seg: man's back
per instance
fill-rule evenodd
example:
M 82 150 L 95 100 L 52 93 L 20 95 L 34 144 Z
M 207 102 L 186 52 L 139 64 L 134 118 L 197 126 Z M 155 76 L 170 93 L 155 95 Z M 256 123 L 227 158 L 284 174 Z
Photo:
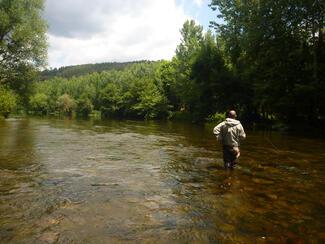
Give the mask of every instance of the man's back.
M 243 127 L 239 121 L 235 119 L 229 118 L 228 117 L 225 121 L 219 124 L 214 128 L 213 132 L 217 137 L 218 141 L 222 142 L 223 145 L 233 147 L 239 147 L 240 145 L 240 141 L 246 138 L 246 135 L 244 131 Z

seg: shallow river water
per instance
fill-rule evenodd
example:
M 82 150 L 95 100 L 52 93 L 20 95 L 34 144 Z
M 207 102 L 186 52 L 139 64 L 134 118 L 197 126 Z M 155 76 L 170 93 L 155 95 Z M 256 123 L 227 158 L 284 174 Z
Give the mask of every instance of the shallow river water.
M 276 133 L 247 131 L 247 140 L 243 143 L 239 165 L 234 171 L 228 172 L 223 169 L 221 149 L 211 132 L 212 128 L 179 123 L 161 122 L 111 121 L 85 121 L 29 118 L 0 121 L 0 243 L 213 243 L 320 243 L 325 241 L 325 185 L 325 141 Z

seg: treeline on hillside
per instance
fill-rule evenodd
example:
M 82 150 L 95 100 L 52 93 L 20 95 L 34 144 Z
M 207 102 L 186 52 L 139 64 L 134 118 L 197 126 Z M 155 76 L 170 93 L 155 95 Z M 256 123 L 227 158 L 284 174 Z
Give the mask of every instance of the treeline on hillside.
M 149 62 L 145 63 L 134 64 L 122 70 L 117 70 L 105 71 L 101 73 L 94 73 L 84 76 L 67 79 L 60 77 L 56 77 L 50 80 L 39 82 L 35 84 L 35 94 L 30 97 L 30 110 L 39 114 L 46 114 L 57 113 L 65 115 L 70 115 L 74 112 L 81 116 L 88 116 L 94 109 L 101 111 L 103 116 L 148 118 L 165 117 L 167 112 L 167 102 L 160 78 L 159 69 L 163 62 Z
M 140 60 L 142 61 L 122 62 L 110 62 L 91 64 L 84 64 L 78 65 L 64 66 L 59 68 L 47 69 L 41 72 L 40 75 L 40 80 L 45 80 L 50 79 L 57 76 L 66 78 L 70 78 L 74 76 L 81 76 L 96 72 L 99 72 L 106 71 L 114 69 L 115 70 L 121 70 L 128 66 L 138 63 L 147 62 L 149 61 L 144 61 Z

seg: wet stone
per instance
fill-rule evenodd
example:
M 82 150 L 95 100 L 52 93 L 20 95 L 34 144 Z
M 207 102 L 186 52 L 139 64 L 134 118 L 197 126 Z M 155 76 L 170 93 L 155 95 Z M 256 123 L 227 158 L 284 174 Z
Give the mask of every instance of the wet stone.
M 45 243 L 49 244 L 56 243 L 58 241 L 59 237 L 59 233 L 53 232 L 46 232 L 42 234 L 41 235 L 38 239 L 41 243 Z

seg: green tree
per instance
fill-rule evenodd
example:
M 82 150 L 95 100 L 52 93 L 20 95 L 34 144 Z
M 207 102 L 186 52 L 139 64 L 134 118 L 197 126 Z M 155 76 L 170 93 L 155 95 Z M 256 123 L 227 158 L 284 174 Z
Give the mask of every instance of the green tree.
M 251 105 L 265 118 L 274 117 L 285 121 L 292 122 L 302 119 L 306 121 L 316 121 L 325 115 L 324 106 L 325 89 L 324 78 L 324 23 L 324 7 L 323 2 L 310 0 L 304 1 L 297 0 L 259 1 L 211 0 L 211 7 L 220 11 L 220 16 L 226 21 L 222 24 L 214 24 L 221 40 L 223 40 L 225 53 L 237 80 L 246 87 L 251 86 L 254 94 Z M 305 98 L 302 105 L 301 97 Z
M 228 86 L 233 85 L 233 80 L 225 65 L 221 52 L 218 48 L 215 36 L 209 31 L 205 35 L 199 50 L 196 55 L 191 68 L 191 73 L 190 77 L 194 80 L 197 88 L 197 96 L 194 105 L 194 112 L 198 119 L 204 119 L 218 111 L 220 112 L 225 110 L 232 105 L 234 98 L 238 99 L 236 96 L 237 85 L 229 92 Z
M 48 97 L 46 94 L 42 93 L 36 93 L 36 94 L 30 97 L 30 103 L 29 101 L 30 107 L 30 109 L 34 112 L 41 114 L 46 114 L 49 112 Z
M 47 25 L 42 17 L 43 5 L 43 0 L 19 0 L 15 1 L 7 0 L 1 0 L 0 3 L 0 85 L 4 85 L 15 92 L 17 105 L 22 108 L 28 106 L 29 98 L 32 92 L 31 85 L 32 81 L 36 79 L 37 73 L 37 69 L 45 66 L 47 54 L 47 50 L 46 33 Z
M 100 96 L 101 110 L 102 114 L 105 116 L 118 115 L 122 115 L 123 113 L 123 100 L 124 100 L 123 96 L 127 95 L 123 92 L 121 85 L 115 82 L 111 82 L 106 85 L 106 86 L 102 91 Z
M 173 64 L 175 65 L 175 78 L 176 82 L 174 83 L 172 88 L 178 96 L 180 100 L 179 108 L 186 111 L 191 112 L 193 111 L 198 95 L 199 97 L 197 85 L 191 77 L 191 69 L 194 62 L 202 44 L 203 38 L 202 30 L 203 30 L 202 26 L 195 24 L 194 20 L 185 22 L 181 31 L 182 38 L 180 43 L 177 47 L 175 56 L 173 60 Z
M 16 108 L 16 96 L 11 90 L 0 87 L 0 111 L 1 115 L 7 118 L 12 111 Z
M 13 79 L 20 76 L 20 70 L 24 67 L 40 67 L 45 64 L 47 52 L 47 46 L 45 34 L 46 32 L 47 26 L 42 17 L 43 5 L 43 0 L 21 0 L 17 1 L 7 0 L 1 0 L 0 5 L 0 82 L 9 82 Z
M 159 116 L 159 114 L 166 114 L 167 110 L 167 101 L 164 95 L 160 91 L 156 85 L 152 82 L 148 81 L 144 87 L 144 88 L 140 93 L 138 98 L 138 102 L 131 108 L 136 111 L 137 114 L 146 119 L 151 119 L 155 118 Z
M 85 95 L 82 96 L 77 100 L 77 104 L 76 109 L 77 114 L 83 117 L 88 117 L 91 113 L 93 110 L 93 105 L 90 99 Z
M 159 66 L 155 75 L 156 77 L 157 82 L 162 91 L 163 95 L 165 96 L 169 103 L 169 105 L 171 109 L 175 109 L 175 107 L 177 107 L 180 102 L 178 97 L 173 87 L 175 87 L 176 81 L 175 77 L 176 71 L 176 65 L 171 61 L 162 61 L 161 65 Z
M 57 108 L 58 110 L 61 114 L 71 116 L 76 106 L 75 100 L 72 98 L 67 94 L 64 94 L 58 98 L 57 101 Z

